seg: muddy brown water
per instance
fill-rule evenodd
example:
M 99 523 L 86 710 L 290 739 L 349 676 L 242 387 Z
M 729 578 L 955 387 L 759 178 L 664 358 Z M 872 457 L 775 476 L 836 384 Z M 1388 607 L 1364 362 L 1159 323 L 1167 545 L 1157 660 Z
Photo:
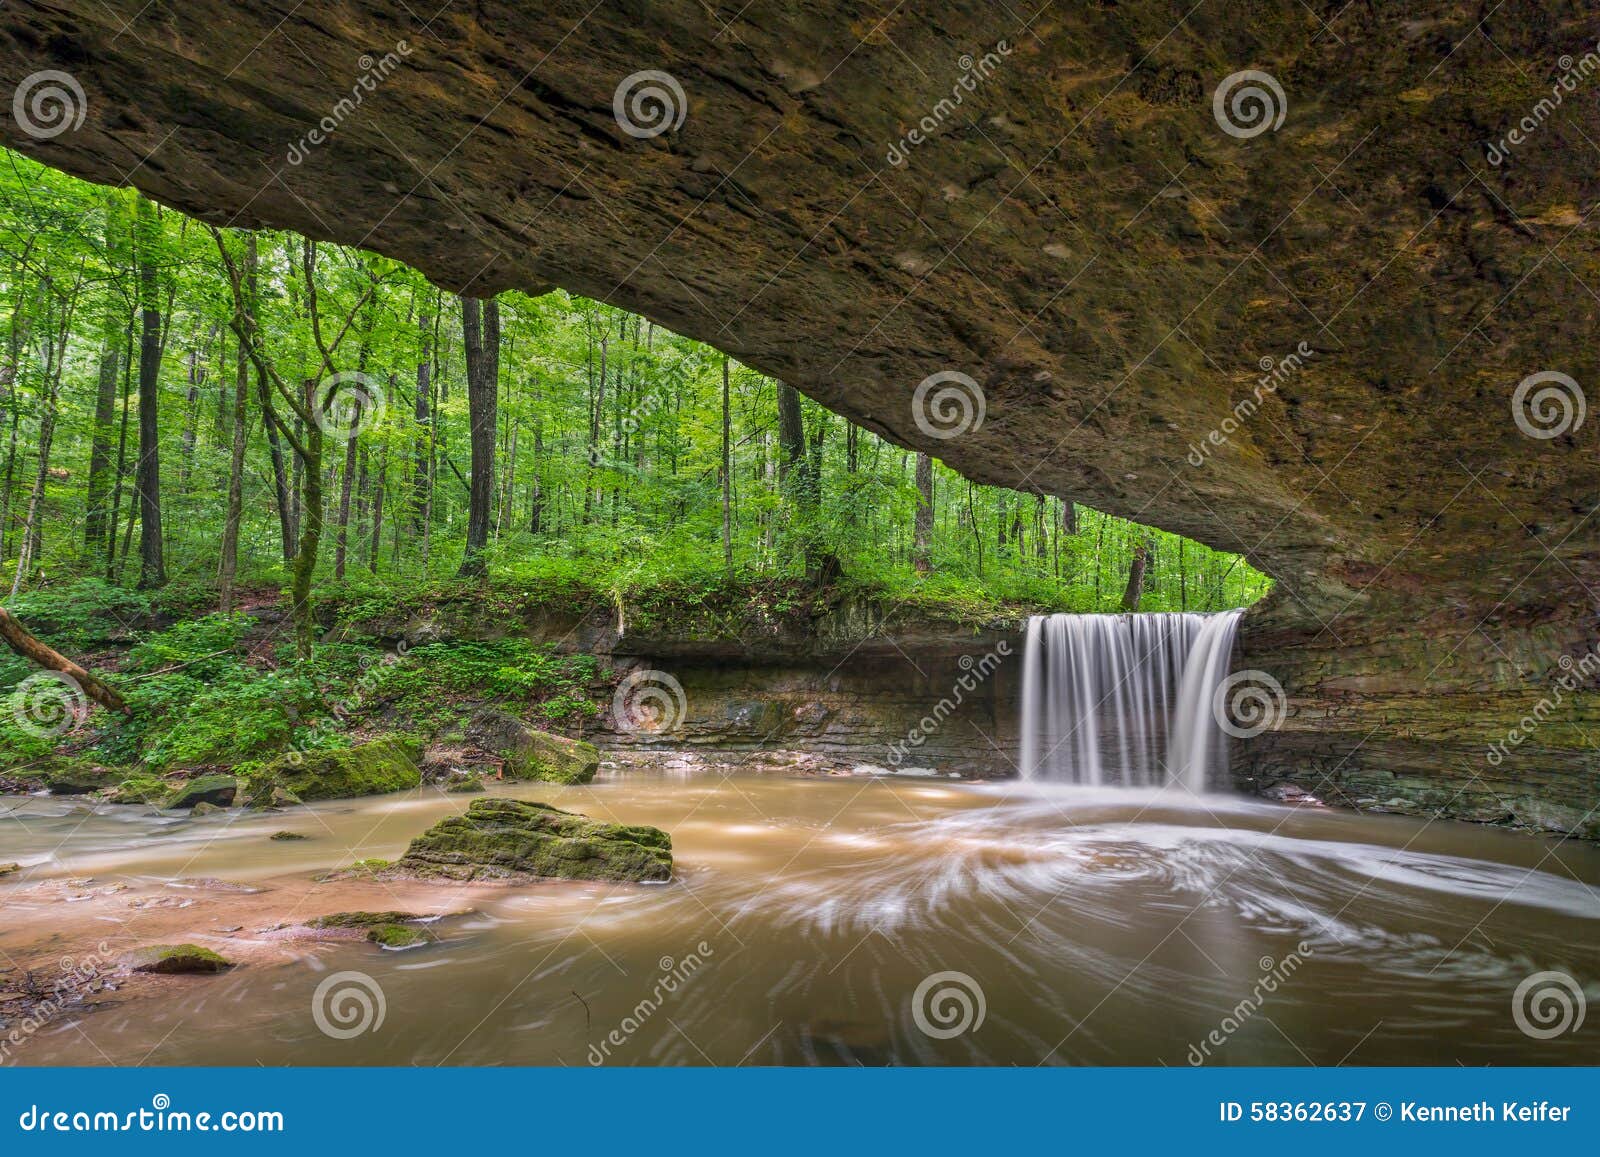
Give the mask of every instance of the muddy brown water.
M 192 818 L 50 798 L 0 799 L 0 861 L 20 860 L 26 870 L 0 883 L 0 967 L 18 969 L 151 943 L 194 940 L 241 962 L 224 975 L 124 979 L 102 1007 L 67 1009 L 24 1032 L 4 1064 L 488 1064 L 741 1065 L 940 1064 L 1568 1064 L 1600 1062 L 1600 1008 L 1600 969 L 1600 848 L 1458 824 L 1289 808 L 1230 797 L 923 780 L 632 771 L 578 789 L 531 785 L 494 789 L 614 820 L 663 826 L 674 836 L 678 878 L 660 887 L 564 883 L 475 889 L 313 878 L 362 857 L 396 858 L 412 835 L 477 797 L 418 792 L 262 814 Z M 281 922 L 352 908 L 471 913 L 437 924 L 442 942 L 401 953 L 349 942 L 282 941 L 261 931 Z M 270 841 L 280 828 L 310 836 L 301 842 Z

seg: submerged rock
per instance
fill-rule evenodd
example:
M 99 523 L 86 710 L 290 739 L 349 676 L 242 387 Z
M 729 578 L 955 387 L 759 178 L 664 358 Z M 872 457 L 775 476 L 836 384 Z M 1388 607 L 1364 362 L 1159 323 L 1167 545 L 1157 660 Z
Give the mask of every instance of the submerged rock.
M 193 806 L 191 810 L 191 816 L 196 817 L 200 817 L 208 815 L 224 813 L 227 809 L 203 800 Z
M 421 781 L 419 766 L 421 744 L 411 739 L 393 736 L 345 749 L 303 753 L 277 759 L 248 776 L 244 792 L 246 805 L 253 808 L 283 806 L 287 803 L 382 794 L 417 787 Z
M 513 779 L 538 780 L 563 784 L 585 784 L 592 781 L 599 767 L 599 751 L 594 745 L 530 728 L 515 717 L 499 709 L 488 708 L 479 712 L 468 726 L 466 736 L 471 743 L 504 759 L 506 776 Z
M 430 918 L 415 914 L 395 911 L 376 912 L 356 911 L 332 914 L 307 921 L 306 928 L 327 930 L 341 930 L 386 948 L 397 949 L 417 946 L 437 939 L 423 926 Z
M 217 973 L 234 965 L 210 949 L 188 943 L 176 945 L 153 946 L 135 950 L 126 958 L 130 969 L 135 972 L 167 974 L 200 973 Z
M 643 882 L 670 880 L 672 873 L 671 836 L 657 828 L 606 823 L 537 802 L 506 799 L 474 800 L 465 814 L 448 817 L 412 841 L 404 856 L 393 867 L 396 874 L 466 880 L 532 877 Z
M 450 784 L 446 789 L 447 793 L 455 794 L 484 792 L 486 788 L 480 778 L 474 777 L 457 781 Z
M 304 834 L 286 830 L 281 830 L 272 834 L 269 838 L 274 841 L 293 841 L 304 840 L 308 838 Z
M 20 864 L 14 862 L 0 864 L 0 877 L 4 877 L 21 871 Z

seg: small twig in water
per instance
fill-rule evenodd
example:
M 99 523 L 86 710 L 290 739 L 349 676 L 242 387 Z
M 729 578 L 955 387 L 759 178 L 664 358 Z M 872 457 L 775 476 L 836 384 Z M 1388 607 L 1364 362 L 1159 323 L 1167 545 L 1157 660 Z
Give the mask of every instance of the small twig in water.
M 591 1024 L 591 1016 L 590 1007 L 581 995 L 576 992 L 576 990 L 571 990 L 573 995 L 583 1006 L 585 1010 L 586 1024 L 586 1030 L 588 1030 Z

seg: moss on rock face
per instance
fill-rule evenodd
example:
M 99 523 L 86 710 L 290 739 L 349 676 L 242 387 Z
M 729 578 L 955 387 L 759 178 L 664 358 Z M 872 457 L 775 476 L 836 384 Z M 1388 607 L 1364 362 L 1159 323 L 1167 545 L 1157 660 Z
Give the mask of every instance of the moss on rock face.
M 244 795 L 248 807 L 280 806 L 286 792 L 300 801 L 355 797 L 405 790 L 421 784 L 419 761 L 422 744 L 409 738 L 393 736 L 345 749 L 286 756 L 266 764 L 248 777 Z
M 155 776 L 139 774 L 125 778 L 113 788 L 111 797 L 115 802 L 124 804 L 157 803 L 166 797 L 172 790 L 172 784 Z
M 436 939 L 420 925 L 428 918 L 416 914 L 394 911 L 373 912 L 355 911 L 328 915 L 308 921 L 306 926 L 311 928 L 342 930 L 363 934 L 367 941 L 392 949 L 415 947 Z
M 231 775 L 207 774 L 178 785 L 159 805 L 165 809 L 175 809 L 194 808 L 203 803 L 221 808 L 233 805 L 238 789 L 238 780 Z
M 87 794 L 112 786 L 120 777 L 120 773 L 108 770 L 88 761 L 72 760 L 62 760 L 44 770 L 42 777 L 44 784 L 51 793 L 68 795 Z
M 168 974 L 191 973 L 216 973 L 233 966 L 230 962 L 212 950 L 189 943 L 184 944 L 156 946 L 139 949 L 129 954 L 127 961 L 132 971 L 138 972 Z
M 671 836 L 657 828 L 604 823 L 542 803 L 507 799 L 474 800 L 466 814 L 446 818 L 414 840 L 395 868 L 396 873 L 462 880 L 532 877 L 642 882 L 670 880 L 672 873 Z
M 447 787 L 446 792 L 453 794 L 480 793 L 486 790 L 482 780 L 474 776 L 474 777 L 454 782 Z
M 491 708 L 479 712 L 468 727 L 466 738 L 479 747 L 505 759 L 505 773 L 508 778 L 551 782 L 568 785 L 589 783 L 593 780 L 600 763 L 599 751 L 594 745 L 532 729 L 506 712 Z

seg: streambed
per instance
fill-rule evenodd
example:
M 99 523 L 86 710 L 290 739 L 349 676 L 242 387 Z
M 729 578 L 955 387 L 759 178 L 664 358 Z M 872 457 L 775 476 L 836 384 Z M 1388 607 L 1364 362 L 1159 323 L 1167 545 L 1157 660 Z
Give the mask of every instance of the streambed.
M 604 818 L 663 827 L 674 837 L 678 879 L 660 887 L 557 883 L 468 889 L 315 876 L 365 857 L 395 858 L 414 834 L 475 798 L 430 790 L 267 813 L 189 818 L 54 798 L 6 798 L 2 848 L 26 869 L 0 884 L 0 965 L 16 968 L 142 944 L 192 940 L 240 962 L 224 975 L 132 978 L 95 1009 L 68 1009 L 28 1034 L 5 1064 L 1171 1064 L 1600 1063 L 1600 1013 L 1543 1040 L 1531 990 L 1514 1016 L 1513 995 L 1530 975 L 1561 972 L 1590 1005 L 1600 998 L 1600 849 L 1464 825 L 1306 809 L 1170 790 L 632 770 L 577 789 L 525 784 L 491 789 Z M 348 942 L 284 941 L 261 932 L 275 924 L 348 909 L 471 913 L 439 924 L 441 943 L 400 953 Z M 268 839 L 282 828 L 310 837 L 293 843 Z

